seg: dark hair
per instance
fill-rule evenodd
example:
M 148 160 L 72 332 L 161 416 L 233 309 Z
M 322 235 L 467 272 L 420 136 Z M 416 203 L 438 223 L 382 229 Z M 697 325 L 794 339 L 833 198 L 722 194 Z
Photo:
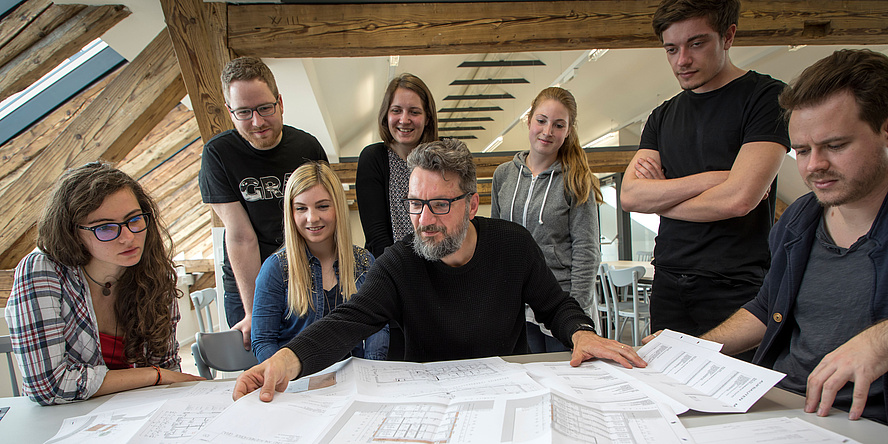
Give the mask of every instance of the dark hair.
M 258 79 L 264 82 L 269 88 L 272 94 L 276 98 L 280 95 L 272 72 L 265 63 L 258 58 L 252 57 L 240 57 L 230 61 L 226 65 L 221 74 L 222 91 L 227 105 L 230 100 L 230 85 L 232 81 L 248 81 Z
M 785 88 L 779 97 L 780 106 L 784 109 L 784 117 L 788 123 L 792 110 L 821 104 L 836 92 L 847 91 L 853 95 L 860 109 L 859 118 L 870 126 L 875 132 L 879 132 L 888 117 L 888 56 L 866 49 L 844 49 L 838 50 L 807 68 Z
M 460 190 L 465 193 L 473 193 L 477 191 L 476 178 L 476 167 L 470 151 L 461 140 L 450 138 L 421 144 L 408 155 L 407 164 L 410 171 L 417 167 L 425 170 L 443 173 L 446 172 L 455 173 L 459 179 Z
M 132 190 L 142 212 L 149 215 L 144 248 L 141 259 L 137 264 L 127 268 L 117 283 L 117 297 L 114 308 L 118 321 L 123 328 L 125 346 L 124 355 L 128 362 L 143 366 L 157 363 L 169 352 L 174 336 L 171 305 L 179 295 L 176 285 L 176 274 L 172 260 L 171 239 L 167 231 L 160 221 L 157 207 L 138 182 L 123 172 L 103 162 L 94 162 L 65 171 L 57 182 L 38 224 L 37 246 L 53 260 L 70 267 L 83 267 L 93 258 L 80 239 L 78 226 L 94 211 L 99 208 L 107 197 L 123 189 Z
M 677 22 L 698 17 L 706 17 L 714 30 L 718 32 L 720 36 L 725 37 L 730 26 L 738 24 L 740 5 L 740 0 L 663 0 L 654 13 L 652 21 L 652 27 L 659 40 L 663 41 L 662 34 L 668 27 Z
M 385 144 L 389 145 L 395 140 L 389 129 L 387 119 L 388 111 L 391 105 L 395 93 L 398 88 L 403 88 L 412 91 L 417 94 L 423 103 L 424 109 L 427 119 L 424 129 L 419 142 L 424 143 L 438 140 L 438 121 L 434 99 L 429 89 L 423 81 L 418 77 L 409 73 L 403 73 L 390 81 L 385 91 L 378 115 L 379 134 Z
M 576 199 L 578 204 L 583 204 L 588 200 L 591 192 L 597 203 L 604 202 L 597 179 L 589 168 L 586 153 L 580 145 L 576 121 L 578 112 L 576 99 L 568 90 L 558 87 L 549 87 L 540 91 L 532 103 L 528 117 L 532 119 L 536 108 L 546 100 L 554 100 L 562 104 L 568 111 L 569 126 L 568 135 L 557 154 L 557 158 L 561 163 L 565 171 L 564 189 L 566 193 Z

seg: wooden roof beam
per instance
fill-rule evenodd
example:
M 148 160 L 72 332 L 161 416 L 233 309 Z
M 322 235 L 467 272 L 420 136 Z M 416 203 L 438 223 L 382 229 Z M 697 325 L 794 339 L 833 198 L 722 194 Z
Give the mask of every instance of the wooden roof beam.
M 210 29 L 218 31 L 224 28 L 218 22 L 225 14 L 210 15 L 216 21 L 214 26 L 208 25 L 205 16 L 202 0 L 160 0 L 170 35 L 203 141 L 207 141 L 214 135 L 233 127 L 224 104 L 219 75 L 226 61 L 219 60 L 224 51 L 220 50 L 219 43 L 221 36 L 209 36 Z M 215 6 L 212 11 L 226 10 Z
M 51 0 L 28 0 L 18 6 L 10 13 L 0 21 L 0 49 L 17 36 L 32 23 L 48 8 L 53 4 Z
M 168 34 L 164 29 L 101 93 L 44 151 L 30 163 L 20 177 L 0 194 L 0 201 L 8 203 L 0 220 L 0 268 L 13 268 L 23 255 L 9 251 L 28 230 L 35 225 L 40 213 L 40 206 L 34 202 L 46 202 L 54 181 L 65 169 L 101 158 L 114 162 L 123 158 L 152 128 L 156 126 L 185 95 L 185 90 Z
M 19 29 L 12 29 L 8 31 L 0 31 L 0 66 L 4 65 L 27 49 L 36 44 L 57 28 L 86 8 L 86 5 L 55 5 L 44 0 L 32 2 L 27 2 L 21 5 L 19 9 L 31 7 L 35 9 L 32 13 L 22 12 L 22 15 L 17 15 L 18 10 L 12 15 L 5 18 L 0 28 L 6 28 L 7 20 L 14 20 L 8 25 L 25 25 Z M 50 4 L 37 11 L 36 9 L 46 3 Z
M 49 33 L 25 50 L 20 52 L 0 68 L 0 101 L 26 88 L 56 67 L 67 58 L 75 54 L 90 42 L 94 40 L 130 14 L 128 9 L 118 4 L 108 6 L 92 6 L 84 8 L 78 13 L 58 26 Z M 63 11 L 70 10 L 71 6 L 59 9 L 49 8 L 55 11 Z M 10 47 L 10 53 L 14 49 Z
M 436 3 L 375 4 L 228 5 L 228 46 L 236 53 L 261 57 L 328 57 L 520 52 L 602 48 L 648 48 L 661 46 L 651 29 L 650 22 L 659 0 L 597 0 L 591 1 Z M 743 46 L 818 44 L 874 44 L 888 42 L 888 2 L 827 0 L 797 2 L 762 0 L 744 0 L 741 5 L 741 17 L 736 42 Z

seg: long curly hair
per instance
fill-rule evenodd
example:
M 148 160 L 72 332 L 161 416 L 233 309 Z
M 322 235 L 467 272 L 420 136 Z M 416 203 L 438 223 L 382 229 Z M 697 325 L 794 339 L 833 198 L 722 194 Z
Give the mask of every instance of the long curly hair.
M 312 296 L 312 282 L 309 263 L 305 253 L 306 241 L 298 231 L 293 213 L 293 200 L 299 195 L 317 185 L 321 185 L 331 197 L 336 215 L 334 242 L 338 264 L 339 288 L 344 300 L 348 300 L 357 290 L 354 274 L 355 264 L 349 221 L 348 209 L 342 183 L 326 162 L 307 162 L 295 170 L 289 178 L 285 189 L 284 212 L 284 230 L 286 251 L 288 266 L 288 316 L 295 314 L 299 317 L 305 316 L 309 309 L 315 310 Z
M 103 204 L 105 198 L 123 189 L 132 190 L 142 211 L 148 215 L 148 225 L 143 253 L 138 263 L 126 269 L 116 284 L 117 296 L 114 307 L 116 317 L 123 330 L 125 347 L 124 356 L 128 363 L 144 366 L 159 362 L 170 350 L 174 338 L 171 304 L 181 295 L 176 286 L 176 275 L 172 259 L 171 237 L 161 222 L 157 205 L 134 178 L 104 162 L 94 162 L 66 171 L 58 180 L 38 224 L 37 246 L 47 255 L 61 264 L 71 267 L 83 267 L 93 258 L 78 236 L 78 225 Z
M 568 135 L 557 154 L 557 158 L 561 163 L 564 169 L 564 192 L 576 199 L 578 204 L 584 204 L 589 198 L 590 194 L 594 195 L 595 202 L 599 204 L 603 202 L 603 196 L 600 190 L 599 180 L 590 170 L 585 152 L 580 145 L 576 120 L 578 114 L 576 101 L 573 95 L 565 89 L 558 87 L 549 87 L 540 91 L 532 103 L 528 116 L 533 116 L 536 108 L 546 100 L 554 100 L 559 102 L 567 109 L 569 117 L 569 128 Z

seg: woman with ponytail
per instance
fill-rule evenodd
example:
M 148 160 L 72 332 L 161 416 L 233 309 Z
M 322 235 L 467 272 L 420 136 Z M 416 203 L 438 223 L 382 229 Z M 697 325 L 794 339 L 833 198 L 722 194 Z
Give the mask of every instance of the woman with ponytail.
M 600 260 L 599 224 L 597 206 L 602 200 L 598 180 L 589 169 L 585 153 L 579 143 L 576 120 L 577 112 L 576 100 L 570 92 L 560 87 L 550 87 L 541 91 L 533 101 L 528 117 L 530 149 L 516 154 L 512 161 L 500 165 L 493 175 L 491 216 L 516 222 L 528 229 L 543 251 L 547 264 L 558 280 L 563 290 L 568 292 L 588 314 L 592 309 L 592 286 Z M 527 335 L 531 351 L 535 353 L 569 350 L 534 320 L 532 312 L 527 310 Z

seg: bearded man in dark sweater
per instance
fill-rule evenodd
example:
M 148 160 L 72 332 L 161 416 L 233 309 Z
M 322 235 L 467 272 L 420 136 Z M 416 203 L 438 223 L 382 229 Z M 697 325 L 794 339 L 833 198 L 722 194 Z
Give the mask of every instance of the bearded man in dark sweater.
M 524 324 L 524 305 L 529 304 L 536 316 L 556 337 L 573 350 L 571 366 L 593 358 L 612 359 L 628 368 L 647 365 L 632 348 L 594 334 L 590 319 L 569 294 L 563 291 L 545 262 L 542 252 L 526 229 L 508 221 L 475 217 L 480 202 L 476 190 L 475 165 L 466 145 L 454 138 L 420 145 L 407 158 L 411 173 L 405 206 L 414 226 L 414 235 L 395 244 L 377 260 L 357 294 L 319 321 L 310 326 L 269 359 L 245 372 L 238 378 L 234 393 L 236 399 L 261 387 L 260 399 L 270 402 L 276 389 L 282 392 L 290 380 L 322 370 L 343 357 L 354 345 L 392 321 L 397 321 L 403 328 L 405 339 L 405 360 L 418 362 L 475 358 L 529 353 Z

